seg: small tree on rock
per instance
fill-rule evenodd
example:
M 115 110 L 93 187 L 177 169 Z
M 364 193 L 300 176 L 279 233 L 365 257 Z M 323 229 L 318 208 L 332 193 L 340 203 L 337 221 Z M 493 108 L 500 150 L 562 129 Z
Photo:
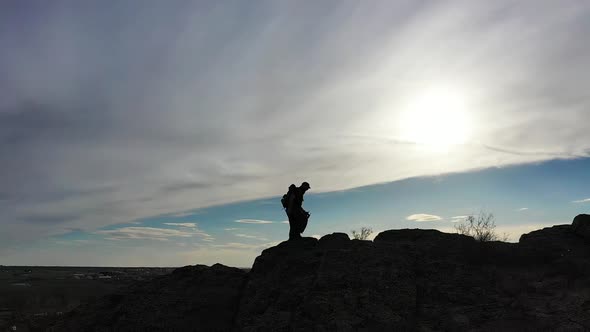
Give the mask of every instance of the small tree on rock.
M 500 240 L 507 241 L 507 235 L 505 234 L 501 237 L 496 233 L 495 216 L 491 213 L 481 211 L 479 214 L 467 216 L 464 220 L 458 223 L 454 226 L 457 232 L 457 233 L 473 237 L 476 240 L 481 242 L 496 241 Z
M 355 230 L 352 230 L 351 232 L 353 239 L 363 240 L 367 240 L 368 238 L 373 232 L 372 228 L 368 227 L 362 227 L 359 233 Z

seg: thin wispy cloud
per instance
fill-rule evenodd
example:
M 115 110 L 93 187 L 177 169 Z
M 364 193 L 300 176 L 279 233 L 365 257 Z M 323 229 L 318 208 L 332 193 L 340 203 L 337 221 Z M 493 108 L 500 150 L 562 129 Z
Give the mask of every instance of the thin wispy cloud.
M 175 213 L 170 215 L 171 217 L 175 217 L 179 218 L 184 217 L 191 216 L 196 214 L 196 212 L 192 212 L 188 211 L 189 212 L 183 212 Z
M 439 221 L 443 219 L 442 217 L 436 215 L 421 213 L 419 214 L 413 214 L 406 217 L 406 220 L 414 221 L 419 222 L 424 222 Z
M 55 241 L 56 244 L 63 245 L 87 245 L 91 242 L 89 240 L 85 240 L 77 239 L 79 240 L 74 240 L 66 241 L 68 240 Z
M 529 210 L 529 208 L 523 207 L 524 208 L 519 208 L 518 211 L 524 211 Z
M 196 223 L 164 223 L 164 225 L 175 226 L 190 228 L 194 228 L 197 227 Z
M 254 239 L 258 240 L 267 241 L 268 239 L 263 237 L 252 235 L 239 233 L 237 234 L 233 234 L 237 237 L 245 238 L 250 239 Z
M 584 199 L 572 201 L 572 203 L 585 203 L 590 202 L 590 198 L 586 198 Z
M 228 242 L 230 243 L 211 245 L 212 248 L 225 249 L 248 250 L 260 251 L 260 250 L 277 245 L 280 242 L 270 242 L 258 244 L 250 244 L 235 242 Z
M 279 206 L 280 202 L 277 200 L 263 200 L 265 201 L 260 201 L 259 204 L 262 205 L 272 205 Z
M 211 246 L 215 248 L 234 249 L 240 249 L 238 250 L 244 249 L 249 250 L 253 249 L 256 249 L 260 246 L 257 244 L 248 244 L 235 242 L 232 242 L 223 244 L 215 245 Z
M 104 230 L 96 231 L 95 234 L 104 235 L 107 240 L 148 240 L 167 241 L 173 238 L 182 238 L 199 237 L 203 239 L 210 239 L 211 235 L 195 229 L 188 230 L 184 230 L 149 227 L 125 227 L 111 230 Z
M 454 216 L 450 218 L 451 220 L 451 222 L 459 222 L 464 220 L 469 216 L 465 215 L 461 215 L 459 216 Z
M 236 223 L 253 224 L 269 224 L 276 223 L 273 221 L 264 220 L 252 219 L 238 219 L 240 220 L 235 220 Z

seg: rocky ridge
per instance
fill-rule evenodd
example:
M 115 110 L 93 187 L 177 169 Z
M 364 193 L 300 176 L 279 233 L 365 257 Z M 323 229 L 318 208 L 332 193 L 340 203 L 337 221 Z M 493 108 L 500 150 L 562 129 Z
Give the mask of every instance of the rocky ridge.
M 491 242 L 476 242 L 473 238 L 457 234 L 448 234 L 433 230 L 408 229 L 383 231 L 372 241 L 350 240 L 345 233 L 333 233 L 320 239 L 304 238 L 299 241 L 287 241 L 263 251 L 249 272 L 217 264 L 210 267 L 200 265 L 183 267 L 170 274 L 84 306 L 70 313 L 54 327 L 54 331 L 399 331 L 409 330 L 422 331 L 537 331 L 541 330 L 590 331 L 590 215 L 578 215 L 571 225 L 559 225 L 524 234 L 517 243 Z

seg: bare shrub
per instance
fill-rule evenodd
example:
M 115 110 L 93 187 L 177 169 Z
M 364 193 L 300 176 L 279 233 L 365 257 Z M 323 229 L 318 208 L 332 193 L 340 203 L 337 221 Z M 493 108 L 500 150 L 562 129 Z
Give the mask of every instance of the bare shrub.
M 361 228 L 360 232 L 355 230 L 352 230 L 351 232 L 353 239 L 363 240 L 367 240 L 368 238 L 373 232 L 372 228 L 368 227 L 361 227 Z
M 496 226 L 495 221 L 495 216 L 491 213 L 481 211 L 480 214 L 467 216 L 464 220 L 454 225 L 454 227 L 459 234 L 470 236 L 481 242 L 496 241 L 506 241 L 509 236 L 505 233 L 501 236 L 498 235 L 495 230 Z

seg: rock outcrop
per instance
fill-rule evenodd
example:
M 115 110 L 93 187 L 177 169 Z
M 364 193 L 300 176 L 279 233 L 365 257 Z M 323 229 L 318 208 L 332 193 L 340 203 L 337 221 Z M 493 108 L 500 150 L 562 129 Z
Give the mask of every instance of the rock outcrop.
M 67 314 L 65 318 L 53 327 L 52 331 L 230 331 L 234 324 L 234 317 L 237 312 L 242 290 L 247 279 L 247 273 L 239 269 L 216 264 L 210 267 L 199 265 L 180 268 L 169 275 L 159 277 L 149 282 L 138 283 L 135 287 L 106 297 L 97 302 L 82 306 Z
M 134 331 L 141 330 L 192 331 L 436 331 L 440 330 L 457 331 L 467 330 L 480 331 L 536 331 L 540 330 L 581 331 L 590 330 L 590 244 L 587 240 L 588 218 L 577 216 L 573 225 L 559 225 L 523 235 L 518 243 L 490 242 L 482 243 L 463 235 L 442 233 L 434 230 L 405 229 L 381 232 L 373 241 L 350 240 L 345 233 L 333 233 L 320 239 L 304 238 L 298 241 L 288 241 L 263 251 L 249 272 L 217 265 L 210 267 L 199 266 L 182 268 L 169 275 L 74 311 L 55 330 L 82 331 Z
M 590 241 L 590 215 L 586 214 L 580 214 L 574 218 L 574 220 L 572 224 L 573 231 L 578 235 L 584 238 L 589 241 Z

